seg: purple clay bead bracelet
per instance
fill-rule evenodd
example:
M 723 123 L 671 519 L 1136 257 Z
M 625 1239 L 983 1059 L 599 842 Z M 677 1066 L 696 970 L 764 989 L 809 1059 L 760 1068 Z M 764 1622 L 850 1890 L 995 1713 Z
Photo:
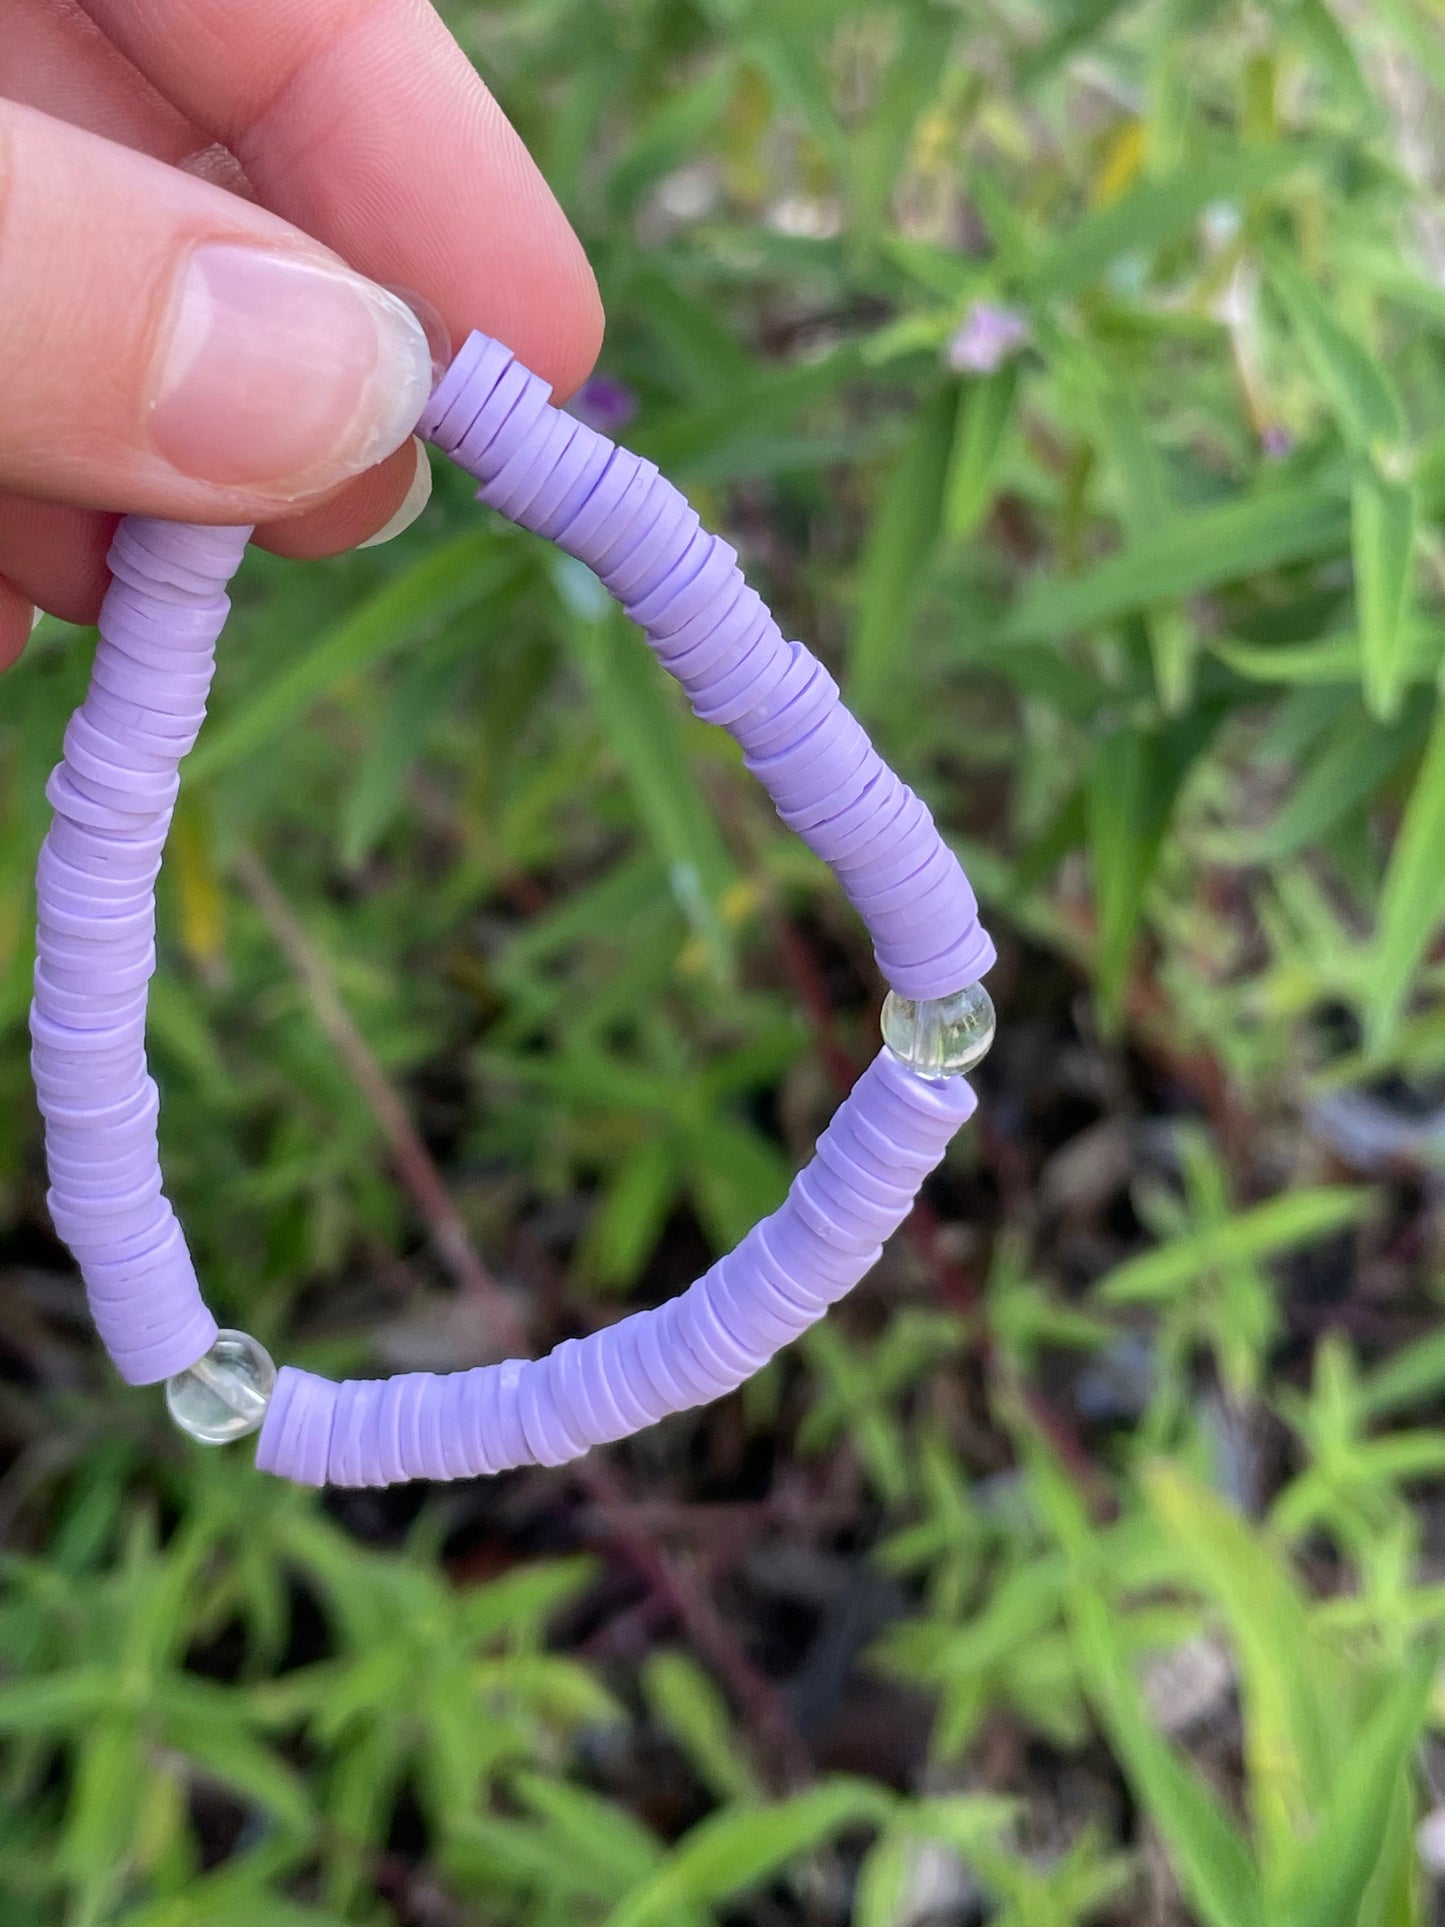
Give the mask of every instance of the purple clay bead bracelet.
M 550 404 L 550 388 L 496 341 L 473 334 L 435 389 L 417 430 L 478 481 L 481 501 L 587 564 L 640 628 L 699 716 L 729 729 L 787 825 L 830 866 L 868 928 L 890 994 L 884 1006 L 884 1046 L 846 1098 L 781 1207 L 681 1295 L 532 1361 L 511 1360 L 469 1371 L 338 1382 L 272 1362 L 246 1333 L 221 1332 L 203 1300 L 182 1229 L 163 1192 L 157 1147 L 158 1096 L 144 1052 L 148 980 L 155 966 L 155 886 L 183 759 L 199 733 L 233 575 L 252 531 L 125 518 L 114 539 L 92 680 L 46 790 L 55 815 L 40 855 L 32 1063 L 45 1132 L 53 1223 L 79 1263 L 97 1330 L 123 1379 L 138 1386 L 165 1381 L 170 1412 L 190 1435 L 213 1443 L 259 1430 L 257 1466 L 303 1484 L 357 1486 L 477 1476 L 527 1464 L 557 1464 L 733 1390 L 864 1277 L 976 1102 L 962 1076 L 992 1039 L 992 1009 L 978 981 L 995 960 L 971 888 L 920 799 L 885 766 L 819 661 L 783 635 L 721 542 L 653 466 Z

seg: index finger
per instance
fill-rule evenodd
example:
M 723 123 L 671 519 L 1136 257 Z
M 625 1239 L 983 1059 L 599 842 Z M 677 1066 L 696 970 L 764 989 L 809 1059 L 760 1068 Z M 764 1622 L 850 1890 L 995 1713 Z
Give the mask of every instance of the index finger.
M 565 397 L 587 376 L 600 346 L 602 318 L 596 285 L 579 242 L 529 154 L 427 0 L 81 0 L 86 12 L 175 107 L 235 153 L 263 204 L 331 248 L 370 279 L 418 292 L 435 306 L 457 343 L 474 327 L 500 338 Z

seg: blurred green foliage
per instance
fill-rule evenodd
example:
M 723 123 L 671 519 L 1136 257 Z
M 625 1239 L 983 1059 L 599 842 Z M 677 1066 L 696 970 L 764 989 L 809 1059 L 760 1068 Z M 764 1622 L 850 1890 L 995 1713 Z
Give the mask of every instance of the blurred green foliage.
M 323 1927 L 324 1923 L 641 1927 L 747 1923 L 1424 1927 L 1431 1913 L 1414 1830 L 1432 1795 L 1416 1765 L 1445 1712 L 1435 1672 L 1445 1599 L 1419 1485 L 1445 1472 L 1445 1345 L 1283 1344 L 1286 1267 L 1326 1249 L 1353 1281 L 1388 1202 L 1324 1155 L 1302 1122 L 1318 1102 L 1429 1086 L 1445 1065 L 1435 934 L 1445 902 L 1440 508 L 1445 507 L 1445 37 L 1431 0 L 1007 0 L 971 8 L 902 0 L 453 0 L 444 12 L 499 93 L 585 236 L 610 313 L 605 367 L 639 402 L 630 436 L 734 542 L 788 629 L 812 641 L 965 856 L 1003 943 L 998 1101 L 1007 1101 L 1009 1001 L 1040 957 L 1077 984 L 1114 1064 L 1141 1053 L 1197 1094 L 1131 1192 L 1132 1228 L 1083 1279 L 1036 1258 L 1037 1210 L 1004 1197 L 985 1286 L 941 1304 L 890 1286 L 886 1323 L 830 1323 L 742 1399 L 739 1423 L 806 1467 L 844 1468 L 867 1556 L 902 1599 L 868 1662 L 930 1709 L 925 1771 L 913 1778 L 780 1770 L 730 1685 L 670 1642 L 628 1667 L 591 1661 L 576 1629 L 596 1568 L 538 1542 L 469 1568 L 441 1556 L 454 1498 L 404 1518 L 335 1510 L 168 1439 L 154 1403 L 104 1378 L 44 1230 L 23 1031 L 43 783 L 87 668 L 84 642 L 48 623 L 0 698 L 0 1189 L 13 1291 L 0 1653 L 0 1910 L 7 1927 Z M 828 1049 L 862 1061 L 874 1024 L 872 967 L 824 872 L 781 832 L 729 747 L 693 723 L 586 574 L 475 511 L 457 475 L 440 472 L 434 508 L 395 545 L 312 568 L 251 557 L 165 872 L 153 1037 L 170 1182 L 217 1307 L 288 1357 L 338 1371 L 504 1340 L 455 1308 L 357 1075 L 357 1043 L 418 1113 L 472 1239 L 504 1277 L 534 1344 L 617 1296 L 660 1295 L 775 1204 L 823 1115 Z M 1136 1407 L 1084 1463 L 1048 1395 L 1061 1358 L 1106 1360 L 1139 1340 L 1150 1364 Z M 1117 1808 L 1054 1839 L 986 1761 L 1000 1731 L 1117 1789 Z M 598 1764 L 640 1722 L 670 1751 L 694 1804 L 669 1824 Z M 1214 1667 L 1229 1745 L 1211 1753 L 1177 1699 Z M 832 1037 L 811 1034 L 786 944 L 804 930 Z M 1230 1452 L 1264 1430 L 1275 1468 L 1244 1478 Z M 357 1031 L 348 1047 L 317 1001 L 318 971 Z M 1418 1292 L 1440 1304 L 1427 1219 Z M 980 1196 L 973 1134 L 954 1166 Z M 528 1275 L 516 1226 L 547 1259 Z

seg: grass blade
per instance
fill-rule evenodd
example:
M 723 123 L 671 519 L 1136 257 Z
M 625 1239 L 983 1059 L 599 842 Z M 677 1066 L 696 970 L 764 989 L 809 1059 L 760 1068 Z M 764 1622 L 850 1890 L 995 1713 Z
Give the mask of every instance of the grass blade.
M 958 406 L 959 386 L 950 382 L 921 407 L 905 450 L 883 487 L 862 561 L 859 609 L 849 658 L 848 699 L 862 713 L 876 713 L 900 686 L 900 660 L 906 651 L 908 626 L 937 542 Z
M 1378 1868 L 1392 1810 L 1423 1729 L 1438 1655 L 1426 1649 L 1413 1655 L 1351 1747 L 1312 1837 L 1299 1856 L 1298 1872 L 1270 1914 L 1289 1927 L 1355 1927 L 1366 1894 Z
M 1439 857 L 1445 842 L 1445 705 L 1437 706 L 1434 724 L 1386 871 L 1377 920 L 1375 967 L 1370 974 L 1367 1013 L 1367 1044 L 1376 1052 L 1387 1044 L 1400 1015 L 1414 971 L 1424 955 L 1445 906 L 1445 868 Z
M 1377 359 L 1340 324 L 1318 288 L 1292 261 L 1278 256 L 1268 270 L 1270 285 L 1286 313 L 1299 346 L 1317 378 L 1345 439 L 1364 450 L 1379 442 L 1396 442 L 1403 432 L 1403 413 L 1399 398 Z
M 1176 516 L 1078 577 L 1069 580 L 1045 579 L 1026 592 L 1002 630 L 1000 642 L 1010 644 L 1057 640 L 1163 602 L 1169 602 L 1255 574 L 1327 555 L 1344 547 L 1349 533 L 1348 507 L 1339 496 L 1315 487 L 1272 491 Z
M 961 544 L 975 532 L 991 504 L 999 463 L 1013 419 L 1017 385 L 1017 368 L 1010 363 L 996 373 L 970 385 L 961 404 L 944 489 L 941 519 L 943 539 L 949 544 Z
M 1173 1466 L 1158 1464 L 1144 1478 L 1151 1510 L 1202 1587 L 1223 1609 L 1241 1663 L 1250 1798 L 1265 1858 L 1293 1855 L 1298 1836 L 1323 1802 L 1333 1758 L 1304 1603 L 1283 1563 L 1228 1505 Z
M 1408 626 L 1412 555 L 1418 516 L 1417 496 L 1412 486 L 1383 477 L 1373 466 L 1365 466 L 1355 481 L 1352 499 L 1352 542 L 1364 689 L 1367 705 L 1375 716 L 1388 721 L 1397 711 L 1408 665 L 1410 635 Z
M 720 902 L 737 874 L 713 818 L 698 788 L 683 738 L 683 719 L 647 649 L 589 571 L 569 558 L 557 557 L 552 573 L 568 612 L 563 628 L 591 686 L 607 737 L 625 772 L 646 831 L 667 867 L 670 887 L 682 913 L 704 944 L 714 973 L 725 980 L 733 971 L 733 947 Z
M 1097 918 L 1096 982 L 1100 1005 L 1107 1022 L 1117 1019 L 1131 950 L 1149 884 L 1173 807 L 1189 769 L 1213 730 L 1215 717 L 1201 710 L 1160 732 L 1118 730 L 1097 745 L 1089 771 L 1087 793 L 1088 836 Z
M 1066 236 L 1056 240 L 1033 274 L 1030 291 L 1041 298 L 1070 297 L 1084 292 L 1124 253 L 1152 252 L 1185 232 L 1212 204 L 1243 200 L 1288 176 L 1312 159 L 1308 148 L 1280 146 L 1219 156 L 1157 179 L 1146 180 L 1126 195 L 1076 222 Z
M 721 1902 L 747 1889 L 813 1850 L 842 1828 L 886 1819 L 892 1806 L 888 1794 L 872 1784 L 840 1779 L 823 1783 L 768 1807 L 736 1806 L 724 1809 L 696 1825 L 673 1849 L 663 1866 L 607 1916 L 605 1927 L 668 1927 L 686 1902 Z
M 1356 1220 L 1368 1207 L 1373 1194 L 1362 1188 L 1331 1187 L 1296 1190 L 1239 1213 L 1207 1233 L 1180 1237 L 1130 1260 L 1106 1275 L 1096 1288 L 1101 1301 L 1116 1305 L 1161 1302 L 1212 1267 L 1262 1261 L 1324 1237 Z
M 391 579 L 293 659 L 288 669 L 242 699 L 199 743 L 186 762 L 186 781 L 213 776 L 243 760 L 355 675 L 434 631 L 438 626 L 485 599 L 511 568 L 516 552 L 502 549 L 494 532 L 478 530 L 437 547 Z

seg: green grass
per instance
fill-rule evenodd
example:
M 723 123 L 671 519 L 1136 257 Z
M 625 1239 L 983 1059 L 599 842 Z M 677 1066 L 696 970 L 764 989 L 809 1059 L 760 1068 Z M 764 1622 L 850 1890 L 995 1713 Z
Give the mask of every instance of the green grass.
M 11 1927 L 958 1927 L 1427 1927 L 1431 1895 L 1415 1846 L 1438 1728 L 1445 1374 L 1430 1118 L 1445 1092 L 1440 980 L 1445 319 L 1436 202 L 1445 59 L 1427 0 L 930 5 L 790 0 L 459 0 L 447 8 L 584 234 L 610 314 L 604 365 L 639 401 L 630 436 L 734 543 L 787 630 L 813 643 L 968 862 L 1002 952 L 982 1113 L 867 1287 L 745 1394 L 583 1469 L 383 1498 L 294 1494 L 169 1435 L 156 1399 L 111 1382 L 45 1220 L 24 1036 L 43 783 L 84 680 L 87 641 L 48 623 L 0 695 L 0 1521 L 0 1918 Z M 440 471 L 433 509 L 397 544 L 317 567 L 250 557 L 165 872 L 153 1033 L 168 1174 L 215 1306 L 287 1358 L 335 1372 L 466 1364 L 557 1339 L 676 1289 L 773 1204 L 876 1034 L 876 973 L 829 877 L 784 835 L 728 745 L 695 724 L 587 576 L 476 510 L 459 476 Z M 997 369 L 957 367 L 984 314 L 1007 314 L 1023 337 Z

